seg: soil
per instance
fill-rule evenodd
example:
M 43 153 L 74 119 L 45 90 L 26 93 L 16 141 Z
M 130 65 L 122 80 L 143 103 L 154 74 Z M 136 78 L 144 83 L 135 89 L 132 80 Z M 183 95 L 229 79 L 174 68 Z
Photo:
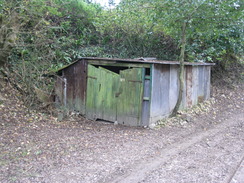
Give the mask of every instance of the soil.
M 157 127 L 153 129 L 115 125 L 110 123 L 91 121 L 71 114 L 67 119 L 60 122 L 55 117 L 35 111 L 28 110 L 19 99 L 19 94 L 6 83 L 0 90 L 4 100 L 0 100 L 0 182 L 4 183 L 11 182 L 21 182 L 26 183 L 30 182 L 57 183 L 63 182 L 67 183 L 76 182 L 88 183 L 99 182 L 124 182 L 128 183 L 181 182 L 241 182 L 244 152 L 244 85 L 236 86 L 230 89 L 212 87 L 212 99 L 187 111 L 181 111 L 177 117 L 160 121 Z

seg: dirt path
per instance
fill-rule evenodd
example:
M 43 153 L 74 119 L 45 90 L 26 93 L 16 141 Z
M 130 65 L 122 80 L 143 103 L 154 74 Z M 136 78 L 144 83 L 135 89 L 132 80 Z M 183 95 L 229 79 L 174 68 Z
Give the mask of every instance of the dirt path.
M 238 170 L 237 168 L 233 175 L 230 179 L 230 183 L 239 183 L 243 182 L 244 178 L 244 157 L 243 157 L 239 165 L 239 166 Z
M 129 168 L 131 170 L 123 175 L 114 177 L 110 180 L 106 180 L 105 182 L 119 182 L 124 183 L 147 182 L 226 182 L 230 182 L 237 169 L 239 168 L 244 156 L 244 114 L 237 114 L 234 118 L 227 120 L 211 129 L 194 134 L 171 145 L 160 151 L 160 155 L 151 158 L 141 162 L 140 163 Z M 210 175 L 214 173 L 216 175 Z
M 65 121 L 58 122 L 56 118 L 33 111 L 28 111 L 17 98 L 18 94 L 7 86 L 0 89 L 0 91 L 5 99 L 0 105 L 0 183 L 16 182 L 25 183 L 31 182 L 56 183 L 63 182 L 67 183 L 128 182 L 178 182 L 224 182 L 236 183 L 242 176 L 243 170 L 241 160 L 244 154 L 244 98 L 243 85 L 230 90 L 213 88 L 213 99 L 203 105 L 198 106 L 188 112 L 187 116 L 182 115 L 176 118 L 162 122 L 163 127 L 155 129 L 134 128 L 90 121 L 72 116 Z

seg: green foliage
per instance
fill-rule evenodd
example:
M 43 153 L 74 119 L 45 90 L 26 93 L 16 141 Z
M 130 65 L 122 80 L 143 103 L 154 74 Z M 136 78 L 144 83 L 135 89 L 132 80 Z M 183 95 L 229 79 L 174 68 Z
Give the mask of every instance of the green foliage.
M 41 88 L 45 92 L 51 94 L 53 89 L 53 80 L 50 78 L 44 78 L 43 75 L 49 71 L 70 63 L 79 56 L 90 56 L 91 54 L 87 51 L 79 53 L 83 48 L 97 43 L 97 34 L 92 22 L 95 11 L 101 11 L 100 7 L 94 6 L 91 4 L 87 4 L 82 1 L 72 0 L 65 0 L 67 1 L 57 0 L 50 1 L 40 0 L 9 1 L 5 0 L 2 5 L 2 15 L 6 23 L 10 22 L 8 26 L 11 28 L 18 26 L 16 45 L 12 50 L 7 62 L 5 61 L 9 75 L 14 81 L 22 92 L 27 105 L 32 106 L 36 106 L 37 97 L 34 88 Z M 11 23 L 9 20 L 15 19 L 13 18 L 18 17 L 18 22 Z
M 217 60 L 225 60 L 226 53 L 231 54 L 233 53 L 239 55 L 244 52 L 243 51 L 243 1 L 237 0 L 222 1 L 212 0 L 205 0 L 201 1 L 195 0 L 186 1 L 174 0 L 175 1 L 165 0 L 163 1 L 155 0 L 150 2 L 156 7 L 156 11 L 154 13 L 156 17 L 155 21 L 158 27 L 165 27 L 166 32 L 178 40 L 180 40 L 181 28 L 181 23 L 186 21 L 187 25 L 186 35 L 187 37 L 187 47 L 185 60 L 189 61 L 202 62 L 206 62 L 208 61 L 213 62 Z
M 105 11 L 102 12 L 99 19 L 97 19 L 95 26 L 101 35 L 100 39 L 100 43 L 105 46 L 108 53 L 116 57 L 130 58 L 141 57 L 156 57 L 160 59 L 164 59 L 171 60 L 176 59 L 176 54 L 177 48 L 174 39 L 168 35 L 164 33 L 163 29 L 159 30 L 160 29 L 156 30 L 154 24 L 151 12 L 147 8 L 142 7 L 145 6 L 139 2 L 141 1 L 122 1 L 120 5 L 116 8 Z M 142 8 L 137 8 L 141 6 Z
M 26 98 L 27 104 L 33 106 L 37 98 L 34 92 L 34 87 L 43 89 L 46 93 L 52 93 L 53 85 L 52 79 L 42 77 L 45 73 L 56 70 L 70 63 L 80 57 L 115 57 L 124 58 L 147 57 L 156 57 L 160 59 L 171 60 L 177 60 L 181 46 L 181 27 L 183 22 L 187 23 L 186 32 L 186 43 L 185 60 L 193 62 L 219 62 L 227 63 L 231 60 L 235 61 L 242 59 L 244 38 L 243 33 L 243 1 L 237 0 L 222 1 L 216 0 L 191 0 L 187 1 L 175 0 L 122 0 L 120 4 L 115 8 L 105 9 L 98 4 L 94 4 L 87 0 L 0 0 L 0 63 L 5 65 L 11 76 L 22 90 Z M 110 1 L 111 6 L 114 1 Z

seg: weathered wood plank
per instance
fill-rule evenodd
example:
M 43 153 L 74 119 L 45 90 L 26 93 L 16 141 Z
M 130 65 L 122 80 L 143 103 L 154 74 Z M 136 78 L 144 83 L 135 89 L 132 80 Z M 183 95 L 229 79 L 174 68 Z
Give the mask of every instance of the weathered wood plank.
M 151 120 L 156 120 L 161 118 L 162 119 L 163 117 L 168 115 L 170 111 L 169 100 L 170 72 L 170 65 L 154 65 L 152 73 L 152 86 L 151 105 L 150 116 Z
M 200 66 L 194 66 L 193 69 L 192 73 L 193 72 L 192 88 L 192 97 L 193 105 L 196 105 L 198 102 L 198 89 L 199 85 L 198 78 L 198 67 Z
M 192 66 L 186 66 L 186 70 L 185 68 L 186 72 L 186 81 L 185 79 L 186 83 L 186 107 L 188 108 L 192 106 L 193 104 L 192 97 L 193 93 L 192 88 L 193 90 L 192 86 L 193 88 L 193 75 Z
M 169 98 L 169 102 L 170 110 L 171 112 L 174 108 L 177 102 L 178 95 L 179 91 L 179 85 L 178 74 L 178 70 L 179 66 L 175 65 L 171 65 L 170 68 L 170 81 Z
M 120 72 L 121 79 L 120 80 L 121 93 L 118 99 L 117 119 L 118 123 L 124 124 L 127 125 L 138 126 L 140 125 L 142 108 L 143 91 L 143 87 L 144 83 L 142 82 L 144 78 L 145 70 L 142 68 L 131 68 L 133 69 L 129 69 L 121 71 Z M 137 81 L 139 82 L 132 82 L 129 80 Z
M 88 63 L 93 65 L 104 66 L 112 66 L 121 67 L 136 68 L 150 68 L 150 64 L 146 64 L 134 63 L 136 64 L 130 63 L 121 63 L 113 61 L 107 61 L 93 60 L 89 60 Z
M 84 57 L 80 59 L 84 59 L 90 61 L 95 61 L 93 60 L 100 61 L 104 61 L 114 63 L 112 62 L 122 63 L 122 62 L 130 64 L 137 63 L 143 63 L 154 64 L 171 65 L 179 65 L 179 62 L 177 61 L 171 61 L 157 60 L 137 59 L 127 59 L 111 58 L 106 58 L 90 57 Z M 204 66 L 209 65 L 216 65 L 213 63 L 208 63 L 192 62 L 186 62 L 183 64 L 188 65 L 200 65 Z
M 88 67 L 88 75 L 87 96 L 86 113 L 89 118 L 96 119 L 101 119 L 109 121 L 116 121 L 117 117 L 116 118 L 117 112 L 117 101 L 116 94 L 117 90 L 120 76 L 117 74 L 106 69 L 102 67 L 97 68 L 89 64 Z
M 205 71 L 204 67 L 198 67 L 198 103 L 200 103 L 204 101 L 204 92 L 205 84 L 205 80 L 204 75 L 205 77 L 204 71 Z
M 204 92 L 205 90 L 204 99 L 206 100 L 210 98 L 210 94 L 211 80 L 211 74 L 210 76 L 211 72 L 211 66 L 204 66 L 205 68 L 205 72 L 204 70 L 205 74 L 205 87 Z
M 85 114 L 86 96 L 87 78 L 87 61 L 82 61 L 84 62 L 77 62 L 76 66 L 75 64 L 74 67 L 74 79 L 73 77 L 74 83 L 74 109 L 79 112 L 83 115 Z
M 99 74 L 97 72 L 93 72 L 95 71 L 95 67 L 90 65 L 88 65 L 88 77 L 87 86 L 86 103 L 86 117 L 89 119 L 96 119 L 96 104 L 97 98 L 96 100 L 97 95 L 95 93 L 97 90 L 97 85 L 98 83 L 96 79 L 92 79 L 98 76 L 95 74 Z
M 142 107 L 142 113 L 141 126 L 148 126 L 149 124 L 150 109 L 151 93 L 151 81 L 150 77 L 145 77 L 144 82 L 143 100 Z

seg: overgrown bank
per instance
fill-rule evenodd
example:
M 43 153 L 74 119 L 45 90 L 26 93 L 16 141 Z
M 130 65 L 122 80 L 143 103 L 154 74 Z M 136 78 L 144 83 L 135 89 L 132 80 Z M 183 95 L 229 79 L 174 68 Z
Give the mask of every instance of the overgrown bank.
M 181 47 L 181 22 L 187 21 L 185 54 L 183 60 L 193 62 L 213 62 L 218 63 L 214 70 L 214 76 L 230 81 L 243 75 L 243 37 L 243 33 L 241 8 L 244 4 L 240 1 L 231 1 L 219 3 L 212 0 L 200 3 L 194 0 L 188 3 L 183 4 L 179 1 L 166 1 L 123 0 L 115 9 L 105 9 L 99 5 L 84 0 L 56 0 L 52 1 L 40 0 L 17 0 L 1 0 L 0 13 L 0 49 L 1 53 L 0 64 L 5 77 L 22 93 L 22 100 L 30 107 L 38 108 L 43 107 L 35 91 L 41 89 L 46 95 L 51 95 L 53 88 L 53 78 L 43 77 L 47 72 L 56 70 L 80 57 L 90 56 L 101 57 L 133 58 L 140 57 L 155 57 L 166 60 L 178 60 Z M 207 16 L 211 16 L 211 22 Z M 226 77 L 227 73 L 231 77 Z
M 144 166 L 150 162 L 154 162 L 160 157 L 167 158 L 167 162 L 161 164 L 165 167 L 160 170 L 168 170 L 167 174 L 159 173 L 160 176 L 166 175 L 165 180 L 171 175 L 169 182 L 174 178 L 175 182 L 183 181 L 181 175 L 177 180 L 177 176 L 184 174 L 190 182 L 199 180 L 199 175 L 203 182 L 213 180 L 220 182 L 227 177 L 232 171 L 241 156 L 243 156 L 243 119 L 237 117 L 244 113 L 244 106 L 243 85 L 230 89 L 213 87 L 213 96 L 211 101 L 197 106 L 186 114 L 171 119 L 162 124 L 163 128 L 158 128 L 153 130 L 149 129 L 130 127 L 86 120 L 72 116 L 62 122 L 58 122 L 57 118 L 26 108 L 22 101 L 18 99 L 18 92 L 7 83 L 2 83 L 3 88 L 0 88 L 0 92 L 6 100 L 0 103 L 0 182 L 6 183 L 13 182 L 113 182 L 114 179 L 122 177 L 131 173 L 139 173 L 142 169 L 147 168 L 151 171 L 152 166 Z M 219 130 L 220 126 L 229 128 L 213 137 L 212 129 Z M 189 141 L 193 143 L 182 150 L 182 144 L 190 143 Z M 155 182 L 155 179 L 148 179 L 144 182 Z M 203 143 L 196 143 L 196 139 L 201 139 Z M 136 176 L 137 179 L 148 175 L 143 173 L 142 177 Z M 138 165 L 142 165 L 142 168 L 137 171 Z M 210 172 L 209 165 L 214 167 Z M 152 175 L 158 172 L 153 170 Z M 207 133 L 210 135 L 200 136 Z M 176 153 L 171 151 L 177 149 Z M 224 137 L 229 140 L 223 140 Z

